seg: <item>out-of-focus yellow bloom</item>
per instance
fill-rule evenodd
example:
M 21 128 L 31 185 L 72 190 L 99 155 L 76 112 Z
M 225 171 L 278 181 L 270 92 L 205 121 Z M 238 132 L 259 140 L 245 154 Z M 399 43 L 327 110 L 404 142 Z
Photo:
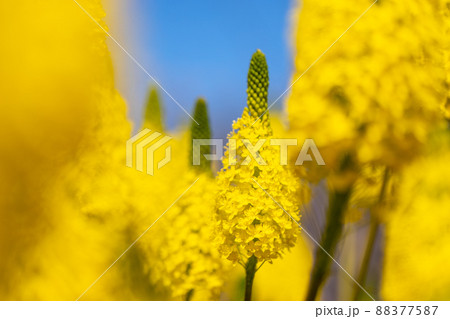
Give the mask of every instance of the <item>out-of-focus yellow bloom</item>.
M 202 99 L 198 99 L 193 113 L 194 120 L 190 129 L 185 135 L 180 146 L 176 145 L 180 150 L 178 151 L 175 166 L 171 168 L 174 177 L 169 179 L 181 180 L 185 187 L 191 186 L 189 190 L 183 195 L 163 217 L 153 229 L 154 234 L 151 240 L 146 240 L 149 252 L 150 277 L 155 284 L 160 286 L 169 293 L 169 298 L 177 300 L 215 300 L 219 299 L 225 278 L 224 261 L 220 256 L 210 238 L 213 228 L 212 220 L 215 203 L 215 184 L 212 178 L 210 161 L 197 166 L 192 166 L 193 149 L 193 139 L 210 138 L 210 129 L 206 102 Z M 163 180 L 159 180 L 158 184 L 167 183 L 167 175 Z M 166 189 L 161 185 L 168 193 L 171 189 Z M 170 183 L 170 187 L 177 183 Z
M 306 241 L 300 236 L 296 245 L 291 251 L 286 253 L 283 258 L 273 264 L 264 266 L 259 270 L 254 283 L 254 300 L 267 301 L 297 301 L 304 300 L 312 264 L 312 257 L 311 250 Z
M 156 171 L 154 176 L 150 176 L 143 173 L 131 180 L 134 184 L 131 190 L 134 192 L 127 201 L 130 207 L 129 225 L 130 233 L 129 244 L 139 236 L 165 212 L 166 212 L 157 222 L 136 244 L 132 249 L 137 251 L 139 258 L 141 270 L 144 276 L 141 280 L 147 283 L 147 287 L 141 287 L 144 293 L 139 297 L 154 300 L 165 300 L 174 298 L 173 289 L 177 285 L 169 286 L 165 285 L 171 273 L 163 269 L 166 261 L 160 259 L 161 254 L 160 250 L 165 249 L 169 242 L 162 239 L 177 235 L 171 229 L 176 218 L 172 213 L 179 211 L 177 199 L 195 181 L 189 173 L 189 168 L 186 162 L 188 151 L 188 135 L 175 132 L 166 133 L 174 138 L 165 145 L 172 148 L 172 158 L 169 164 Z M 155 153 L 155 164 L 165 157 L 164 146 Z M 130 265 L 128 272 L 131 277 L 139 270 Z M 180 202 L 194 190 L 195 185 L 184 194 Z M 129 256 L 124 256 L 123 264 L 127 262 Z
M 183 190 L 176 182 L 165 188 L 161 179 L 173 173 L 165 166 L 156 179 L 125 166 L 125 146 L 132 130 L 126 116 L 126 106 L 114 87 L 113 71 L 104 33 L 73 1 L 49 1 L 44 2 L 29 1 L 15 2 L 7 1 L 0 4 L 0 34 L 4 40 L 0 63 L 4 76 L 0 82 L 2 101 L 0 131 L 9 138 L 1 138 L 0 189 L 4 195 L 0 200 L 0 265 L 0 299 L 74 300 L 167 208 Z M 139 242 L 84 295 L 82 299 L 159 299 L 165 295 L 155 295 L 149 276 L 152 259 L 141 253 L 142 247 Z M 100 1 L 79 0 L 80 4 L 105 28 Z M 174 162 L 176 162 L 178 148 L 174 147 Z M 162 151 L 155 156 L 160 160 L 164 155 Z
M 223 160 L 223 168 L 217 176 L 218 192 L 215 217 L 216 221 L 215 239 L 221 254 L 229 260 L 243 264 L 253 255 L 257 258 L 258 262 L 271 261 L 281 256 L 285 250 L 294 245 L 299 233 L 299 227 L 258 185 L 264 188 L 295 220 L 299 221 L 299 208 L 300 202 L 306 195 L 300 195 L 300 187 L 292 173 L 284 166 L 280 165 L 279 151 L 269 144 L 272 136 L 268 131 L 266 122 L 256 121 L 256 117 L 249 115 L 246 108 L 241 118 L 233 123 L 233 131 L 228 135 L 228 139 L 236 142 L 236 148 L 228 143 Z M 245 145 L 245 139 L 254 146 L 260 141 L 265 140 L 264 144 L 259 150 L 260 157 L 266 164 L 258 164 L 252 156 Z M 235 152 L 236 156 L 229 159 L 230 151 Z
M 418 161 L 404 171 L 398 190 L 398 204 L 386 226 L 386 234 L 385 257 L 383 270 L 382 293 L 383 298 L 389 300 L 447 300 L 450 296 L 450 275 L 447 268 L 450 263 L 450 173 L 448 166 L 450 162 L 450 140 L 448 137 L 440 141 L 441 149 L 434 150 L 424 158 Z
M 355 222 L 359 221 L 365 211 L 370 210 L 372 214 L 376 214 L 377 219 L 381 222 L 385 220 L 386 216 L 378 212 L 385 211 L 394 203 L 393 190 L 397 182 L 397 178 L 381 167 L 376 165 L 366 164 L 361 167 L 359 177 L 354 183 L 346 214 L 346 222 Z
M 0 282 L 0 299 L 72 300 L 77 298 L 106 268 L 121 252 L 122 226 L 127 207 L 122 198 L 128 193 L 123 180 L 124 146 L 130 131 L 124 102 L 115 90 L 111 61 L 106 45 L 104 32 L 72 1 L 2 1 L 0 5 L 0 35 L 3 41 L 0 56 L 2 106 L 0 110 L 1 151 L 0 170 L 0 190 L 3 195 L 0 200 Z M 123 283 L 119 274 L 114 271 L 88 293 L 87 299 L 109 299 L 124 298 L 123 290 L 118 289 Z M 104 27 L 102 20 L 104 16 L 100 1 L 80 0 L 80 4 Z
M 440 18 L 442 19 L 443 33 L 443 47 L 444 61 L 443 61 L 446 73 L 446 79 L 447 97 L 443 105 L 443 109 L 444 115 L 447 120 L 450 120 L 450 8 L 447 0 L 439 0 L 440 6 Z
M 156 251 L 152 275 L 153 281 L 162 283 L 171 294 L 172 298 L 178 300 L 218 300 L 225 279 L 224 262 L 210 240 L 212 229 L 212 220 L 215 201 L 215 184 L 209 173 L 197 174 L 192 171 L 186 171 L 184 179 L 189 186 L 199 177 L 195 185 L 184 195 L 158 223 L 155 227 L 155 236 L 152 236 L 152 245 Z
M 317 178 L 323 177 L 324 173 L 337 167 L 344 156 L 350 155 L 356 163 L 382 164 L 395 169 L 410 161 L 418 153 L 425 142 L 428 133 L 439 117 L 439 106 L 443 102 L 445 76 L 443 71 L 441 49 L 442 41 L 440 20 L 435 17 L 438 7 L 436 1 L 402 1 L 384 0 L 376 3 L 293 87 L 288 103 L 288 109 L 292 132 L 299 137 L 313 138 L 325 160 L 326 164 Z M 298 78 L 370 5 L 370 1 L 327 1 L 307 0 L 302 2 L 295 39 L 296 54 L 294 79 Z

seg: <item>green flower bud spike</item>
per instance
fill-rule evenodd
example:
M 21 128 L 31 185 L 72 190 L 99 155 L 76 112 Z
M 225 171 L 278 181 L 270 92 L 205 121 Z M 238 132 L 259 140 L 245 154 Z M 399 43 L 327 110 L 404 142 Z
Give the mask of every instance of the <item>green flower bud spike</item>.
M 157 88 L 153 86 L 150 90 L 144 115 L 144 121 L 142 129 L 147 128 L 158 132 L 162 132 L 164 131 L 162 106 L 161 105 L 159 96 Z
M 211 133 L 209 121 L 208 112 L 206 101 L 202 98 L 198 98 L 196 102 L 194 110 L 193 117 L 194 121 L 191 122 L 191 140 L 198 139 L 211 139 Z M 212 173 L 211 162 L 204 158 L 203 154 L 209 154 L 212 148 L 208 145 L 202 145 L 200 148 L 200 165 L 193 165 L 194 168 L 202 172 Z M 193 143 L 191 143 L 190 148 L 190 156 L 189 158 L 191 164 L 193 160 Z
M 249 112 L 253 117 L 258 118 L 268 125 L 269 125 L 268 102 L 268 96 L 269 76 L 267 62 L 264 54 L 258 49 L 252 56 L 248 73 L 247 84 L 247 104 Z

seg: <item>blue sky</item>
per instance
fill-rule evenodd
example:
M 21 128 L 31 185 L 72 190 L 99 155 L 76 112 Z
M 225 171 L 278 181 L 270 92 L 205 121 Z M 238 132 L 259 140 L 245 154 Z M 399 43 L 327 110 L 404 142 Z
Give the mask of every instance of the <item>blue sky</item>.
M 249 62 L 253 52 L 259 48 L 266 54 L 270 74 L 269 103 L 277 98 L 288 86 L 292 68 L 288 34 L 289 14 L 292 4 L 291 0 L 243 0 L 215 1 L 197 0 L 183 1 L 161 0 L 129 0 L 127 4 L 126 31 L 111 29 L 111 33 L 116 32 L 116 37 L 145 68 L 176 100 L 190 112 L 197 97 L 202 95 L 208 101 L 214 137 L 223 137 L 230 130 L 232 121 L 240 116 L 246 103 L 246 79 Z M 148 87 L 152 84 L 152 80 L 119 50 L 112 48 L 115 63 L 122 61 L 116 69 L 116 74 L 120 91 L 128 102 L 130 118 L 138 125 L 146 99 Z M 187 123 L 189 119 L 167 95 L 161 94 L 166 110 L 166 123 L 171 130 L 181 123 Z

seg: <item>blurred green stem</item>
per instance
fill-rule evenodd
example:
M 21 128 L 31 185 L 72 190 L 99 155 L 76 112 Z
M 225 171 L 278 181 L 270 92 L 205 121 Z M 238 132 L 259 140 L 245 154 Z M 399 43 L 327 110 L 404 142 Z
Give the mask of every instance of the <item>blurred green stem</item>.
M 359 284 L 358 286 L 355 282 L 353 300 L 358 300 L 360 296 L 361 292 L 360 286 L 364 286 L 368 272 L 374 247 L 375 247 L 376 238 L 380 227 L 380 223 L 377 216 L 372 215 L 368 238 L 366 247 L 363 259 L 357 281 Z M 378 204 L 379 205 L 383 204 L 385 197 L 387 186 L 390 176 L 390 171 L 386 167 L 384 174 L 382 183 L 379 195 Z
M 255 274 L 257 269 L 256 270 L 257 259 L 253 254 L 248 260 L 245 268 L 246 272 L 245 287 L 245 301 L 251 301 L 252 293 L 252 288 Z
M 369 234 L 365 251 L 363 259 L 357 281 L 361 286 L 364 286 L 369 267 L 373 249 L 374 248 L 379 228 L 379 223 L 374 218 L 371 222 L 370 227 Z M 355 283 L 354 290 L 353 300 L 358 300 L 361 292 L 360 286 Z
M 194 291 L 194 289 L 192 289 L 187 292 L 185 297 L 185 301 L 191 301 Z
M 306 300 L 311 301 L 315 300 L 319 289 L 325 280 L 328 274 L 332 260 L 331 255 L 332 257 L 343 229 L 343 219 L 351 193 L 351 186 L 349 188 L 343 191 L 337 191 L 330 194 L 330 200 L 327 215 L 327 220 L 324 232 L 320 243 L 320 247 L 316 248 L 315 260 L 312 270 L 311 277 L 306 297 Z

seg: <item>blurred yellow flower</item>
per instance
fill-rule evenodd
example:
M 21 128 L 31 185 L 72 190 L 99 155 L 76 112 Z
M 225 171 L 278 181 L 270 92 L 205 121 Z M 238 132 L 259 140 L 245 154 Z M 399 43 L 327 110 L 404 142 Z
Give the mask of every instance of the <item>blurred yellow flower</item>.
M 112 68 L 104 32 L 72 1 L 25 1 L 2 1 L 0 5 L 0 35 L 3 41 L 0 56 L 2 104 L 0 119 L 0 129 L 5 137 L 1 139 L 0 190 L 4 195 L 0 200 L 0 279 L 2 283 L 0 290 L 0 299 L 74 300 L 98 277 L 120 252 L 121 233 L 126 204 L 123 200 L 127 192 L 123 180 L 123 146 L 130 133 L 130 126 L 126 118 L 125 104 L 115 89 Z M 87 298 L 96 299 L 108 299 L 123 298 L 121 277 L 113 271 L 100 286 L 94 287 Z M 104 13 L 99 1 L 83 1 L 79 3 L 104 27 L 102 20 Z
M 155 226 L 152 245 L 157 252 L 154 262 L 155 266 L 152 275 L 154 281 L 162 283 L 171 294 L 175 300 L 218 300 L 225 280 L 224 262 L 211 242 L 212 222 L 215 199 L 215 184 L 209 174 L 196 174 L 192 171 L 186 171 L 183 178 L 189 186 L 198 178 L 195 184 Z
M 267 301 L 299 301 L 304 300 L 312 264 L 312 256 L 311 249 L 308 245 L 305 239 L 300 236 L 296 245 L 290 252 L 287 252 L 284 257 L 275 263 L 262 267 L 258 272 L 254 285 L 254 300 Z
M 343 156 L 351 155 L 357 163 L 381 164 L 394 168 L 400 167 L 414 158 L 424 144 L 429 130 L 439 120 L 439 107 L 444 99 L 444 77 L 441 49 L 443 43 L 440 20 L 436 18 L 437 6 L 436 1 L 407 1 L 382 0 L 378 2 L 337 41 L 305 75 L 294 84 L 288 102 L 288 110 L 292 131 L 296 136 L 313 138 L 321 152 L 327 165 L 321 168 L 321 176 L 338 166 Z M 369 7 L 370 2 L 352 1 L 315 1 L 304 0 L 299 15 L 294 44 L 296 51 L 294 81 Z
M 448 272 L 448 266 L 450 262 L 450 172 L 448 168 L 450 161 L 450 140 L 448 136 L 437 141 L 441 146 L 433 146 L 433 150 L 425 157 L 419 160 L 404 171 L 398 191 L 398 203 L 386 227 L 386 239 L 384 263 L 382 281 L 382 297 L 387 300 L 447 300 L 450 296 L 450 276 Z
M 446 82 L 447 94 L 446 99 L 443 104 L 443 109 L 444 115 L 447 120 L 450 120 L 450 8 L 448 4 L 448 1 L 444 0 L 439 0 L 440 5 L 439 10 L 441 20 L 443 28 L 443 44 L 444 66 L 446 73 Z

